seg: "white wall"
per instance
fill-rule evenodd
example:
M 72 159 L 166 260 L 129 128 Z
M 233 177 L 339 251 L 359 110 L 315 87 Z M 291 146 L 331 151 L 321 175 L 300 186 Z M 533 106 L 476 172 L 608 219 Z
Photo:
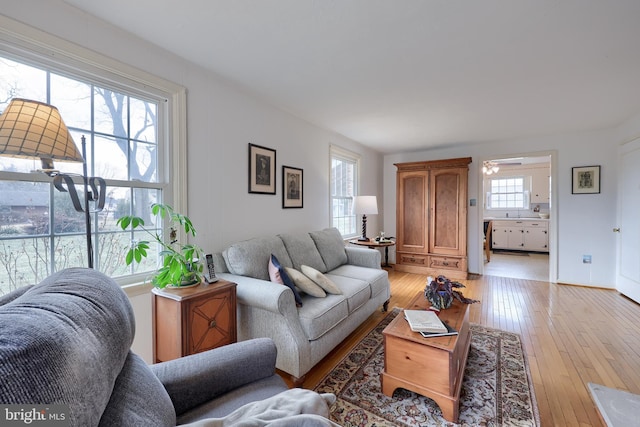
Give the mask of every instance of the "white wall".
M 476 144 L 463 145 L 453 148 L 387 155 L 384 159 L 384 227 L 391 235 L 395 235 L 395 199 L 396 195 L 395 180 L 396 169 L 394 163 L 410 161 L 429 160 L 472 156 L 469 177 L 469 199 L 476 199 L 479 203 L 474 207 L 468 206 L 468 248 L 470 272 L 479 272 L 481 259 L 480 247 L 482 206 L 479 188 L 482 159 L 514 157 L 524 154 L 554 151 L 557 159 L 557 170 L 551 170 L 557 181 L 551 184 L 557 195 L 555 222 L 557 230 L 557 254 L 550 254 L 557 257 L 558 268 L 557 277 L 558 282 L 613 288 L 615 284 L 615 236 L 611 231 L 616 222 L 616 185 L 617 147 L 621 139 L 617 129 L 603 131 L 579 133 Z M 601 164 L 601 193 L 592 195 L 571 195 L 571 167 Z M 583 254 L 592 254 L 592 264 L 582 264 Z
M 291 231 L 320 229 L 329 226 L 329 145 L 335 144 L 360 154 L 362 158 L 361 193 L 382 197 L 382 155 L 351 140 L 321 129 L 267 104 L 214 74 L 84 13 L 59 0 L 24 0 L 20 2 L 3 2 L 2 14 L 33 27 L 183 86 L 187 88 L 188 156 L 188 213 L 198 230 L 197 242 L 207 251 L 219 251 L 232 242 L 242 239 Z M 277 150 L 276 177 L 276 195 L 248 194 L 248 142 Z M 136 314 L 137 332 L 133 349 L 147 361 L 151 361 L 151 314 L 149 294 L 128 290 Z M 304 209 L 282 209 L 281 170 L 282 164 L 304 169 Z M 378 230 L 382 215 L 368 217 L 368 228 Z

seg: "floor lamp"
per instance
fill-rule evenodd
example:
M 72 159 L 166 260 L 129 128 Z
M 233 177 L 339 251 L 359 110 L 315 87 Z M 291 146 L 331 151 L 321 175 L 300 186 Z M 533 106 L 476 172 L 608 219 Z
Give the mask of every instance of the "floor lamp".
M 69 192 L 74 208 L 77 212 L 84 212 L 86 232 L 88 267 L 93 269 L 93 248 L 91 238 L 91 214 L 102 210 L 105 202 L 106 184 L 101 177 L 87 177 L 86 148 L 85 136 L 82 136 L 82 155 L 78 150 L 57 108 L 48 104 L 30 100 L 14 98 L 8 106 L 0 116 L 0 155 L 13 157 L 34 158 L 40 158 L 42 162 L 42 172 L 52 177 L 54 186 L 61 192 Z M 53 160 L 83 163 L 83 174 L 64 174 L 54 169 Z M 84 205 L 80 200 L 73 177 L 81 177 L 83 182 Z M 90 209 L 90 202 L 94 202 L 93 210 Z
M 377 200 L 376 196 L 355 196 L 353 199 L 353 213 L 362 215 L 362 236 L 358 238 L 358 241 L 367 241 L 369 240 L 366 234 L 366 226 L 367 220 L 366 215 L 376 214 L 378 213 L 377 204 Z

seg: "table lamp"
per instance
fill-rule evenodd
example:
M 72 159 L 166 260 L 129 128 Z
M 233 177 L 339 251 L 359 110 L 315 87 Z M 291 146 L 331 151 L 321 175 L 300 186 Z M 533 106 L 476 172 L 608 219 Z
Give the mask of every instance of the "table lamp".
M 378 213 L 376 196 L 355 196 L 353 199 L 353 213 L 357 215 L 362 214 L 362 236 L 358 238 L 358 241 L 367 241 L 369 240 L 366 234 L 366 224 L 367 220 L 366 215 L 376 214 Z

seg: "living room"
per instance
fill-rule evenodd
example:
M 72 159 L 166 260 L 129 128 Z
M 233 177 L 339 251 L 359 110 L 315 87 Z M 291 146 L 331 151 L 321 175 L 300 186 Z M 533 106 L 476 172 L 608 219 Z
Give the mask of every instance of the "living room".
M 626 92 L 583 100 L 584 105 L 596 101 L 615 110 L 616 96 L 636 110 L 624 117 L 593 117 L 592 126 L 572 129 L 556 124 L 557 130 L 523 135 L 506 134 L 478 140 L 471 134 L 453 141 L 448 146 L 436 144 L 419 148 L 404 148 L 400 141 L 382 136 L 385 150 L 374 149 L 342 134 L 313 123 L 304 111 L 291 111 L 268 101 L 269 93 L 256 93 L 234 80 L 232 75 L 221 75 L 83 11 L 81 1 L 26 1 L 4 3 L 1 18 L 3 42 L 28 39 L 82 56 L 86 52 L 108 59 L 109 65 L 132 75 L 140 71 L 166 80 L 186 89 L 186 127 L 180 137 L 183 141 L 182 189 L 188 212 L 200 232 L 195 240 L 208 252 L 217 252 L 236 241 L 288 231 L 315 230 L 330 226 L 329 207 L 329 149 L 333 145 L 352 151 L 361 157 L 360 193 L 378 196 L 379 214 L 369 216 L 368 229 L 375 233 L 382 230 L 393 236 L 396 225 L 396 163 L 419 160 L 471 157 L 468 198 L 477 204 L 468 206 L 468 238 L 469 272 L 481 274 L 484 266 L 481 235 L 482 205 L 481 166 L 485 159 L 550 154 L 552 163 L 552 191 L 551 214 L 554 219 L 550 235 L 551 280 L 563 283 L 614 289 L 616 284 L 618 236 L 611 230 L 617 226 L 619 146 L 637 137 L 640 132 L 640 95 L 636 79 L 629 84 Z M 248 194 L 247 189 L 247 146 L 250 142 L 276 150 L 278 171 L 276 195 Z M 130 288 L 128 292 L 139 320 L 134 350 L 147 360 L 151 360 L 151 312 L 148 289 Z M 304 209 L 282 209 L 279 168 L 282 164 L 304 169 Z M 600 164 L 602 176 L 600 194 L 572 195 L 572 167 Z M 611 69 L 612 78 L 620 80 L 638 75 L 637 33 L 611 35 L 616 41 L 627 40 L 614 55 L 629 60 L 628 68 Z M 526 101 L 518 105 L 535 103 L 538 109 L 522 109 L 523 120 L 534 124 L 546 108 L 570 109 L 555 98 L 539 98 L 528 92 L 521 96 Z M 488 100 L 501 86 L 501 80 L 514 69 L 495 70 L 495 79 L 486 82 L 484 95 Z M 284 69 L 296 58 L 273 58 L 256 50 L 253 54 L 265 63 L 277 61 Z M 621 9 L 630 8 L 626 18 L 635 22 L 638 10 L 633 2 L 620 2 Z M 232 36 L 225 40 L 211 40 L 222 49 L 234 49 Z M 571 49 L 590 49 L 574 39 L 575 43 L 557 56 L 571 56 Z M 188 31 L 188 23 L 183 22 L 172 27 L 176 31 Z M 248 63 L 247 72 L 259 73 L 261 67 Z M 482 110 L 484 105 L 481 99 L 467 108 Z M 577 81 L 585 69 L 576 69 L 573 75 Z M 549 82 L 549 88 L 572 80 Z M 622 26 L 626 21 L 601 18 Z M 591 264 L 583 263 L 583 255 L 591 255 Z M 390 262 L 395 262 L 395 253 L 390 250 Z M 635 104 L 628 101 L 629 94 L 635 96 Z M 337 102 L 336 115 L 343 114 Z M 467 64 L 473 69 L 473 55 Z M 466 69 L 453 72 L 466 74 Z

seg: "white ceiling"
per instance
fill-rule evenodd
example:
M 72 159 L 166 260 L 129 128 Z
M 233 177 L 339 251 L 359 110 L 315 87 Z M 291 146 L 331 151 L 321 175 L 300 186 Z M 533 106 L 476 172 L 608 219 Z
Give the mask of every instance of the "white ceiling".
M 640 0 L 204 0 L 64 0 L 69 3 L 213 71 L 276 106 L 320 126 L 387 153 L 443 146 L 614 127 L 640 111 Z

